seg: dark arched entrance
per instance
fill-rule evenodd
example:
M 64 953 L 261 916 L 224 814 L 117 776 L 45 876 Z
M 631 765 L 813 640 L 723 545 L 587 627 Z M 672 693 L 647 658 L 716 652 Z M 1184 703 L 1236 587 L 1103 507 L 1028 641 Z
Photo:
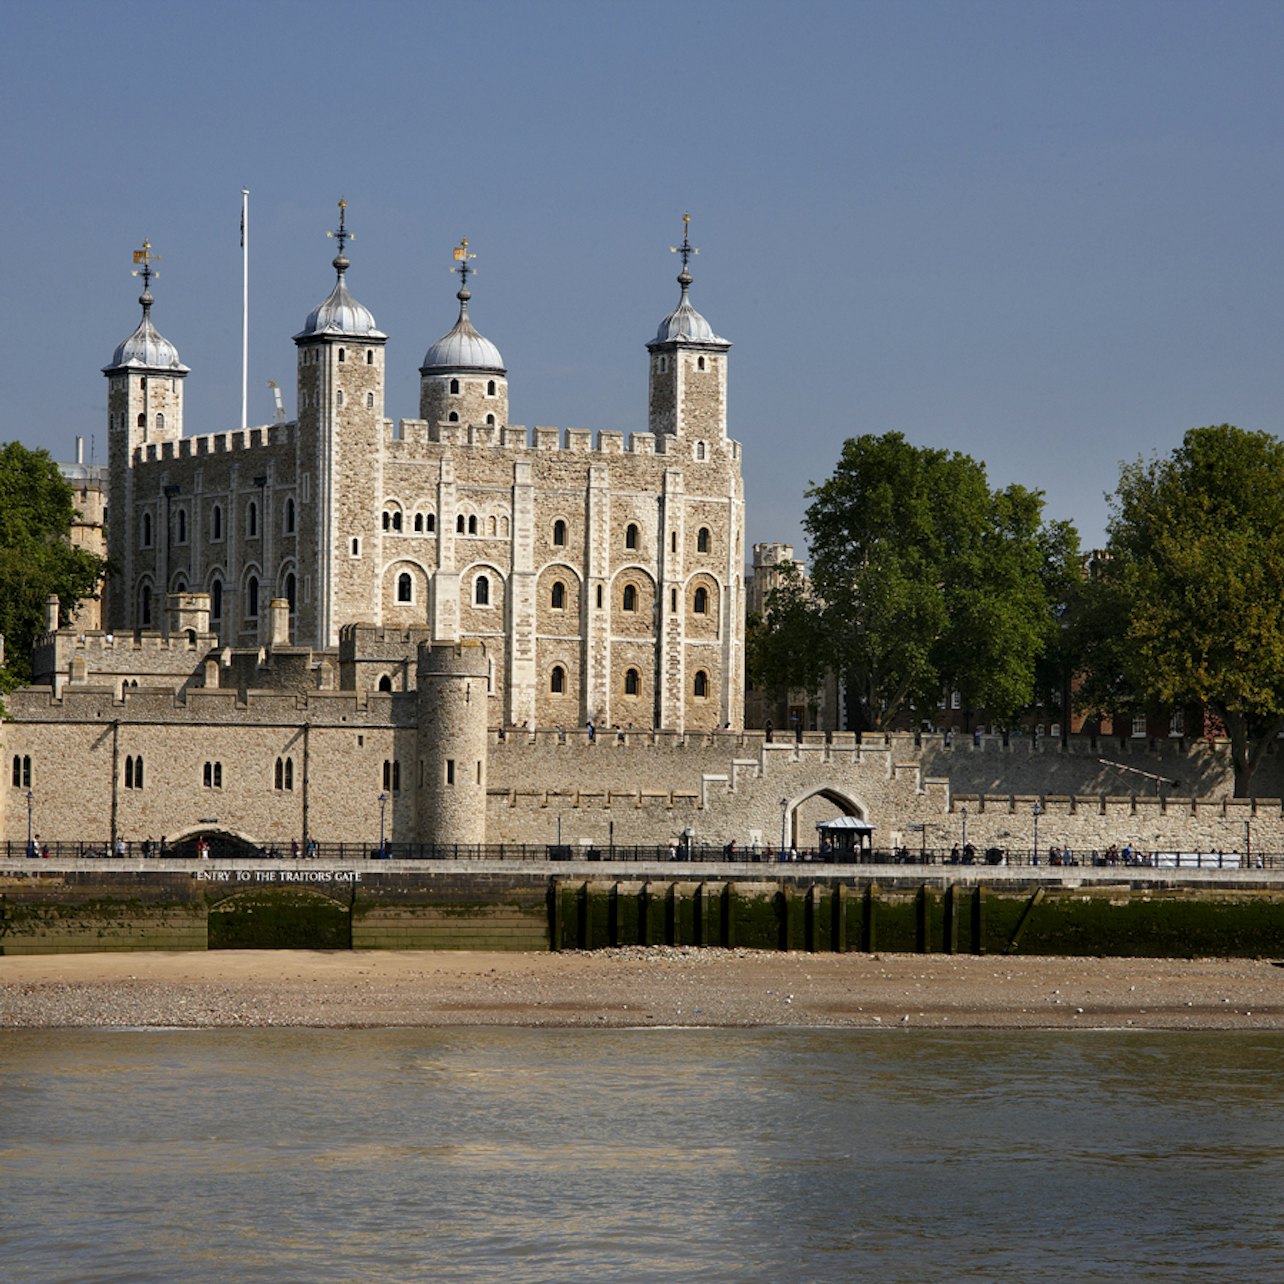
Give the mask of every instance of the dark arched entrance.
M 208 906 L 208 949 L 352 949 L 351 903 L 305 887 L 263 885 L 245 888 Z
M 258 858 L 267 854 L 255 844 L 235 833 L 214 829 L 198 829 L 167 844 L 166 855 L 176 858 L 194 859 L 198 857 L 198 843 L 203 838 L 209 846 L 209 859 L 214 860 L 233 860 Z

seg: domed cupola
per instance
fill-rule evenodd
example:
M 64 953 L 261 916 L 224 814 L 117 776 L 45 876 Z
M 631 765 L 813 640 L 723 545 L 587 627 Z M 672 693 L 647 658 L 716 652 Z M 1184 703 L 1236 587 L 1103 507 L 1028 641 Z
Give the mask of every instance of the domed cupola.
M 469 251 L 467 238 L 453 252 L 461 282 L 457 295 L 460 307 L 456 324 L 429 348 L 420 369 L 421 379 L 420 416 L 430 423 L 500 426 L 506 423 L 508 410 L 506 368 L 498 348 L 476 330 L 469 317 L 468 306 L 471 294 L 467 287 L 467 278 L 476 271 L 469 264 L 475 256 Z
M 689 259 L 700 252 L 689 243 L 690 214 L 685 214 L 683 244 L 669 248 L 682 257 L 682 270 L 677 279 L 681 292 L 677 307 L 661 322 L 655 338 L 646 345 L 650 356 L 649 401 L 649 425 L 654 434 L 695 436 L 695 459 L 712 458 L 707 449 L 708 441 L 726 437 L 726 384 L 727 354 L 732 344 L 715 333 L 709 323 L 690 303 L 689 290 L 693 279 L 689 271 Z
M 142 249 L 134 252 L 135 262 L 143 265 L 134 272 L 143 277 L 144 289 L 138 300 L 143 310 L 141 321 L 135 331 L 117 346 L 109 366 L 103 368 L 103 374 L 109 374 L 132 370 L 162 373 L 173 376 L 185 376 L 190 370 L 180 360 L 176 347 L 155 329 L 150 314 L 154 301 L 150 288 L 150 280 L 156 273 L 151 264 L 152 259 L 150 242 L 144 240 Z
M 337 275 L 335 286 L 326 299 L 309 313 L 303 329 L 293 337 L 296 343 L 323 338 L 350 338 L 361 341 L 383 341 L 388 337 L 377 328 L 372 313 L 352 297 L 346 285 L 345 274 L 351 263 L 344 253 L 346 240 L 355 239 L 355 234 L 346 230 L 346 201 L 340 200 L 340 225 L 336 231 L 328 234 L 339 241 L 339 251 L 332 263 Z

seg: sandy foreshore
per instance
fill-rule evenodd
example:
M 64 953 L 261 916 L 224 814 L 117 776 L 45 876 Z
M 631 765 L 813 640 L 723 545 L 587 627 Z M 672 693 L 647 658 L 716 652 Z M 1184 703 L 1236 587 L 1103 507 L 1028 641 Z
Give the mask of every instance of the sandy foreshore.
M 1268 961 L 967 957 L 900 955 L 816 955 L 656 947 L 559 954 L 220 951 L 208 953 L 89 954 L 0 958 L 0 1027 L 446 1026 L 451 1025 L 579 1026 L 748 1026 L 990 1028 L 1284 1028 L 1284 967 Z

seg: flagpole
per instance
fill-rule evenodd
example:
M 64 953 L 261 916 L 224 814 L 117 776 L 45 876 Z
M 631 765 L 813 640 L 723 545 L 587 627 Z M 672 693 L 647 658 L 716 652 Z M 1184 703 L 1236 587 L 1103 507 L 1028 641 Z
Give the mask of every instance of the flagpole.
M 247 428 L 248 361 L 248 189 L 242 189 L 241 241 L 243 261 L 243 305 L 242 328 L 242 376 L 241 425 L 242 429 Z

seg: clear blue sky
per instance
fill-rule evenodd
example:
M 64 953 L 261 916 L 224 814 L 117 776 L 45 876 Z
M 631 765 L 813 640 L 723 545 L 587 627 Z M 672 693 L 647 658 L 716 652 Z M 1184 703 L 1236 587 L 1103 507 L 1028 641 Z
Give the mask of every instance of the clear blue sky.
M 240 187 L 252 189 L 251 421 L 272 418 L 266 379 L 279 379 L 293 408 L 294 332 L 330 288 L 336 199 L 349 200 L 353 291 L 390 335 L 388 415 L 416 415 L 418 362 L 455 316 L 449 250 L 465 234 L 478 254 L 472 316 L 508 364 L 514 422 L 631 430 L 645 428 L 645 343 L 676 300 L 674 244 L 691 210 L 696 305 L 732 343 L 731 432 L 744 443 L 749 539 L 801 542 L 805 487 L 829 474 L 847 435 L 901 429 L 914 443 L 959 449 L 986 461 L 994 484 L 1017 481 L 1046 491 L 1049 515 L 1075 519 L 1088 545 L 1100 540 L 1120 460 L 1172 449 L 1188 427 L 1224 421 L 1284 434 L 1282 215 L 1284 211 L 1284 5 L 1277 2 L 763 3 L 187 3 L 140 7 L 52 2 L 8 7 L 0 58 L 6 271 L 0 434 L 70 457 L 74 434 L 94 434 L 105 458 L 105 364 L 139 316 L 129 254 L 147 236 L 162 257 L 154 319 L 188 364 L 187 432 L 235 427 L 240 406 Z

